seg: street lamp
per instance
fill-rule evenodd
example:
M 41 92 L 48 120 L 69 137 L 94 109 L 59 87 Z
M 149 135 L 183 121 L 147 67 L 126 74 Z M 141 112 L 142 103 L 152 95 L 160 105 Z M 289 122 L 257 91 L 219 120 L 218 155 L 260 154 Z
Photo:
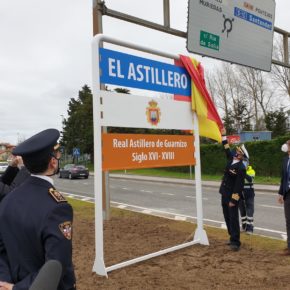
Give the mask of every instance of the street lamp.
M 60 115 L 62 119 L 62 127 L 64 124 L 64 115 Z

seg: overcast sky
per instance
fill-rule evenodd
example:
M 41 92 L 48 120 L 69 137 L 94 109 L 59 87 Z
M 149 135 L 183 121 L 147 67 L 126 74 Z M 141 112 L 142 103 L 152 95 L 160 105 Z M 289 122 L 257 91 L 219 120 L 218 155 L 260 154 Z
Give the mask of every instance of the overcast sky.
M 62 116 L 67 117 L 67 108 L 70 98 L 77 98 L 78 92 L 85 83 L 91 87 L 91 51 L 92 29 L 92 0 L 19 0 L 11 1 L 0 0 L 0 34 L 1 38 L 0 55 L 0 142 L 9 142 L 15 145 L 19 139 L 27 138 L 43 129 L 56 128 L 61 130 L 62 122 Z M 185 39 L 164 34 L 110 18 L 104 16 L 104 33 L 133 42 L 177 54 L 181 53 L 186 54 Z M 109 8 L 117 10 L 160 23 L 162 23 L 162 0 L 107 0 L 106 4 Z M 171 0 L 171 22 L 173 27 L 185 31 L 187 23 L 187 0 Z M 276 9 L 275 26 L 290 32 L 290 21 L 289 17 L 290 5 L 290 0 L 276 0 Z M 205 70 L 215 63 L 220 63 L 207 58 L 196 57 L 204 63 Z

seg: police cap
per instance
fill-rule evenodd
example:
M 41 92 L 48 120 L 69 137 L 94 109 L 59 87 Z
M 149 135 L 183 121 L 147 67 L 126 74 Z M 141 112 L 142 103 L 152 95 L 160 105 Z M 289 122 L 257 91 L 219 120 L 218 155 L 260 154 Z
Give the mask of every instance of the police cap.
M 60 135 L 59 131 L 56 129 L 47 129 L 45 130 L 40 132 L 34 135 L 23 142 L 16 146 L 12 152 L 13 155 L 18 155 L 24 157 L 36 157 L 40 155 L 43 155 L 50 154 L 54 151 L 58 149 L 59 145 L 57 141 Z
M 243 155 L 244 158 L 249 159 L 249 154 L 247 150 L 248 149 L 246 149 L 244 144 L 241 145 L 236 147 L 236 152 Z

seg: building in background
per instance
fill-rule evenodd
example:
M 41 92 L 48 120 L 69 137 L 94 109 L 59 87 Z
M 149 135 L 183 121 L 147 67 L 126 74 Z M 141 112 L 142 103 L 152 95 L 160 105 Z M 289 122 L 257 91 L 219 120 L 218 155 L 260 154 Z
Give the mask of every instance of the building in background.
M 12 145 L 8 143 L 1 143 L 0 141 L 0 161 L 7 161 L 9 157 L 10 156 L 12 151 L 15 146 L 16 145 Z
M 229 144 L 237 144 L 246 142 L 259 141 L 271 140 L 272 138 L 272 132 L 270 131 L 242 131 L 240 134 L 232 135 L 227 136 Z

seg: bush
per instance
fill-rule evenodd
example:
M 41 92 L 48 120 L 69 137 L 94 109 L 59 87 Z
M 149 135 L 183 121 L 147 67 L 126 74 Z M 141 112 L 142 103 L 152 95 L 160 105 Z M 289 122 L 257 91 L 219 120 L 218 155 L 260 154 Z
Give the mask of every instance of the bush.
M 290 139 L 290 135 L 286 135 L 286 136 L 267 141 L 262 141 L 246 142 L 245 145 L 249 153 L 250 157 L 250 163 L 256 171 L 257 174 L 261 176 L 279 177 L 281 173 L 282 159 L 285 155 L 281 150 L 281 146 L 285 141 Z M 218 144 L 212 145 L 201 145 L 201 165 L 203 174 L 222 174 L 226 163 L 225 157 L 222 146 Z
M 262 176 L 276 177 L 280 177 L 281 173 L 282 159 L 285 155 L 281 150 L 281 145 L 286 141 L 290 139 L 290 135 L 286 135 L 286 136 L 267 141 L 262 141 L 246 142 L 245 145 L 249 153 L 250 157 L 250 163 L 255 170 L 257 175 Z M 227 161 L 221 144 L 203 144 L 200 146 L 201 164 L 201 168 L 202 174 L 209 175 L 222 175 Z M 184 167 L 179 167 L 163 168 L 169 171 L 188 172 L 189 171 L 188 166 L 182 166 Z M 230 147 L 234 149 L 235 145 Z

